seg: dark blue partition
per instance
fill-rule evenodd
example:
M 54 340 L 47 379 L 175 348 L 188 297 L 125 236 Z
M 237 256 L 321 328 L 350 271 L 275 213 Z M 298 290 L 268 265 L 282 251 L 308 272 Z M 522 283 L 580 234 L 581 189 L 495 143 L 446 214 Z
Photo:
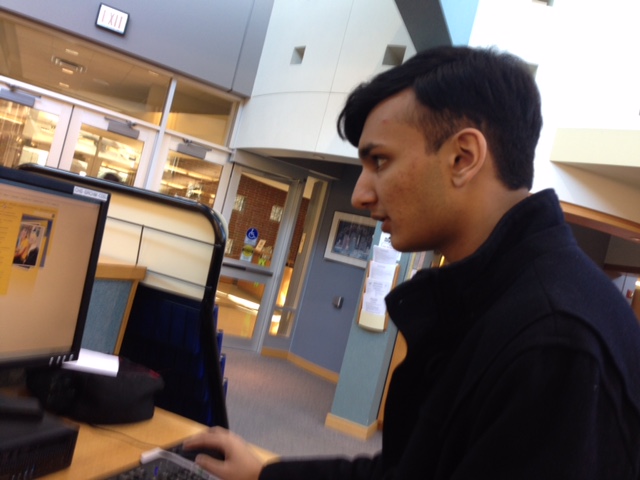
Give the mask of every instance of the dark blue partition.
M 156 397 L 156 405 L 210 426 L 219 425 L 225 421 L 217 418 L 214 406 L 216 395 L 207 379 L 209 358 L 204 343 L 216 343 L 215 335 L 207 339 L 202 339 L 201 334 L 205 329 L 214 333 L 217 319 L 217 306 L 213 307 L 212 317 L 201 315 L 201 310 L 209 307 L 197 301 L 153 288 L 141 284 L 137 291 L 122 345 L 120 355 L 137 363 L 143 364 L 159 373 L 165 381 L 165 388 Z M 200 323 L 209 321 L 213 323 L 206 328 Z

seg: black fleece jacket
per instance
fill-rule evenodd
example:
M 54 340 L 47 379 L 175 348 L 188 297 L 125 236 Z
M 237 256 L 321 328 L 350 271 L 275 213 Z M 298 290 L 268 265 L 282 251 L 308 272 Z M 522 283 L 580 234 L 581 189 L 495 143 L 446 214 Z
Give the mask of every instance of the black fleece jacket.
M 264 467 L 260 480 L 371 479 L 490 480 L 616 480 L 640 478 L 640 326 L 625 300 L 599 268 L 578 248 L 552 190 L 530 196 L 505 215 L 487 241 L 471 257 L 442 268 L 422 270 L 387 296 L 388 312 L 409 345 L 407 356 L 394 372 L 386 404 L 382 452 L 372 458 L 287 460 Z

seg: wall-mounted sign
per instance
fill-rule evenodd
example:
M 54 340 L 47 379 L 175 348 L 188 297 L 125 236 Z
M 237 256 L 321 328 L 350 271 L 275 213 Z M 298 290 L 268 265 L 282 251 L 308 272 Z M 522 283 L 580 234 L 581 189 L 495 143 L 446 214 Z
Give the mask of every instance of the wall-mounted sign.
M 101 4 L 99 10 L 96 25 L 120 34 L 124 34 L 128 22 L 129 14 L 115 9 L 104 4 Z
M 256 245 L 258 243 L 259 233 L 256 228 L 249 228 L 246 233 L 243 247 L 241 253 L 240 260 L 251 262 L 252 260 Z

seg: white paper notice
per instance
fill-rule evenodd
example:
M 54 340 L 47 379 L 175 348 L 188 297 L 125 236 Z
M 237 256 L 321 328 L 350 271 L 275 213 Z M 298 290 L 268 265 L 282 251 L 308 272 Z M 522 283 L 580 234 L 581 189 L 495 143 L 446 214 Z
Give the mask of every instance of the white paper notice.
M 381 281 L 387 281 L 391 284 L 395 275 L 396 267 L 396 263 L 390 264 L 385 264 L 372 261 L 370 263 L 369 274 L 368 278 L 375 279 Z
M 365 291 L 363 298 L 362 310 L 370 314 L 381 316 L 386 315 L 386 305 L 384 299 L 391 289 L 396 271 L 396 266 L 395 262 L 391 263 L 382 263 L 372 260 L 369 264 L 369 274 L 366 280 Z
M 368 292 L 365 292 L 363 296 L 363 306 L 362 310 L 369 313 L 376 315 L 385 315 L 386 311 L 386 305 L 384 301 L 384 298 Z
M 373 261 L 377 263 L 390 264 L 395 264 L 398 259 L 399 252 L 390 248 L 387 248 L 374 245 L 373 248 Z
M 378 244 L 379 246 L 387 248 L 392 248 L 391 237 L 390 233 L 382 232 L 381 233 L 380 238 Z
M 379 297 L 383 297 L 387 295 L 391 289 L 391 280 L 379 279 L 369 277 L 366 281 L 366 292 Z

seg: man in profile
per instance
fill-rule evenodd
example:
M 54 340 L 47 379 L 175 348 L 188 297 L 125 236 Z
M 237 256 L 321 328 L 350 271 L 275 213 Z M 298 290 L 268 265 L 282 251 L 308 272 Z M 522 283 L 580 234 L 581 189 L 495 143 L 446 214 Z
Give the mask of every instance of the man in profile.
M 409 346 L 406 358 L 393 374 L 386 405 L 382 452 L 374 457 L 286 460 L 263 466 L 236 435 L 218 427 L 185 443 L 187 448 L 207 446 L 224 452 L 224 462 L 201 454 L 196 462 L 224 480 L 402 479 L 581 480 L 640 479 L 640 328 L 626 301 L 608 278 L 579 249 L 552 189 L 531 194 L 535 150 L 542 124 L 539 92 L 525 64 L 513 56 L 488 49 L 444 47 L 423 52 L 356 89 L 349 97 L 339 119 L 340 134 L 358 148 L 363 168 L 351 198 L 354 206 L 368 210 L 390 235 L 393 248 L 404 252 L 438 250 L 447 259 L 443 268 L 423 270 L 391 292 L 386 299 L 388 312 Z

